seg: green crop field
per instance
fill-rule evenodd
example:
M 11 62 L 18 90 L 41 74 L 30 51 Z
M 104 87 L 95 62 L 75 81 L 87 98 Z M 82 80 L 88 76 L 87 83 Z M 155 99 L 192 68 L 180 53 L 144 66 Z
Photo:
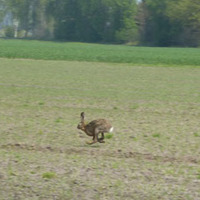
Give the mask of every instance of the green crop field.
M 138 47 L 119 45 L 108 45 L 94 44 L 72 43 L 64 43 L 54 42 L 17 40 L 6 40 L 0 39 L 0 57 L 13 58 L 26 58 L 48 60 L 59 60 L 82 61 L 104 62 L 119 63 L 130 63 L 136 65 L 149 65 L 153 66 L 157 65 L 168 66 L 200 66 L 200 48 L 168 48 L 142 47 Z
M 30 200 L 104 200 L 108 199 L 119 200 L 170 200 L 174 199 L 187 200 L 200 200 L 200 192 L 200 76 L 199 49 L 164 49 L 136 47 L 85 44 L 11 40 L 0 40 L 0 61 L 0 181 L 0 199 L 5 200 L 25 199 Z M 86 121 L 101 118 L 109 119 L 114 127 L 114 131 L 111 135 L 107 135 L 103 144 L 98 143 L 91 145 L 85 144 L 92 139 L 77 129 L 77 125 L 80 121 L 80 114 L 84 110 L 86 117 Z M 146 52 L 135 62 L 127 60 L 139 55 L 139 51 Z M 95 52 L 102 53 L 102 60 L 95 60 Z M 164 51 L 168 52 L 169 57 L 162 55 Z M 156 60 L 163 58 L 163 62 Z M 183 56 L 185 52 L 189 56 Z M 77 50 L 77 61 L 75 56 Z M 114 51 L 119 53 L 115 55 Z

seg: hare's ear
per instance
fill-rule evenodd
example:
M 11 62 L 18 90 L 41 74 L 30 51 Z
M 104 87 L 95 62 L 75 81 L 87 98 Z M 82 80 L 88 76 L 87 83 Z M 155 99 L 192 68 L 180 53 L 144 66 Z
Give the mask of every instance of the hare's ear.
M 81 114 L 81 122 L 85 121 L 84 120 L 84 117 L 85 115 L 83 111 Z

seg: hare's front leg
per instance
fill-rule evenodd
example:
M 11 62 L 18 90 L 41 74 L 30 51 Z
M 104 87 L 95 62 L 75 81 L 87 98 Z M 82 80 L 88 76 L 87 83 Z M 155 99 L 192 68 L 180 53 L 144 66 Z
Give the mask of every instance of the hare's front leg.
M 89 145 L 96 143 L 98 140 L 98 135 L 99 133 L 96 129 L 95 132 L 93 136 L 93 140 L 91 142 L 87 142 L 87 144 L 91 144 Z

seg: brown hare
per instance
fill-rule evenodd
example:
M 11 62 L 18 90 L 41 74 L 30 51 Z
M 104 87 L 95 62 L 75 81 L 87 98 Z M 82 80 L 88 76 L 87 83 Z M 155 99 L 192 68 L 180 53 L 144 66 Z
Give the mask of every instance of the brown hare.
M 80 116 L 81 116 L 81 121 L 78 125 L 77 128 L 85 132 L 88 136 L 92 136 L 93 138 L 94 139 L 90 142 L 86 142 L 89 144 L 93 144 L 97 142 L 104 143 L 104 133 L 108 133 L 112 132 L 114 128 L 112 126 L 109 121 L 108 121 L 105 119 L 100 119 L 94 120 L 89 123 L 86 124 L 84 120 L 84 112 L 82 112 Z M 101 132 L 101 138 L 98 138 L 98 136 Z

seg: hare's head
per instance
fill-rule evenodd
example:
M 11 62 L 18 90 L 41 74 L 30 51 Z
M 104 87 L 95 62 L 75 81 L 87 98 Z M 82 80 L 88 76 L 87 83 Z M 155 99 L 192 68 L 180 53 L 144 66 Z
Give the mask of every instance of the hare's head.
M 81 120 L 77 127 L 79 129 L 84 130 L 85 126 L 84 119 L 84 112 L 83 112 L 80 114 Z

